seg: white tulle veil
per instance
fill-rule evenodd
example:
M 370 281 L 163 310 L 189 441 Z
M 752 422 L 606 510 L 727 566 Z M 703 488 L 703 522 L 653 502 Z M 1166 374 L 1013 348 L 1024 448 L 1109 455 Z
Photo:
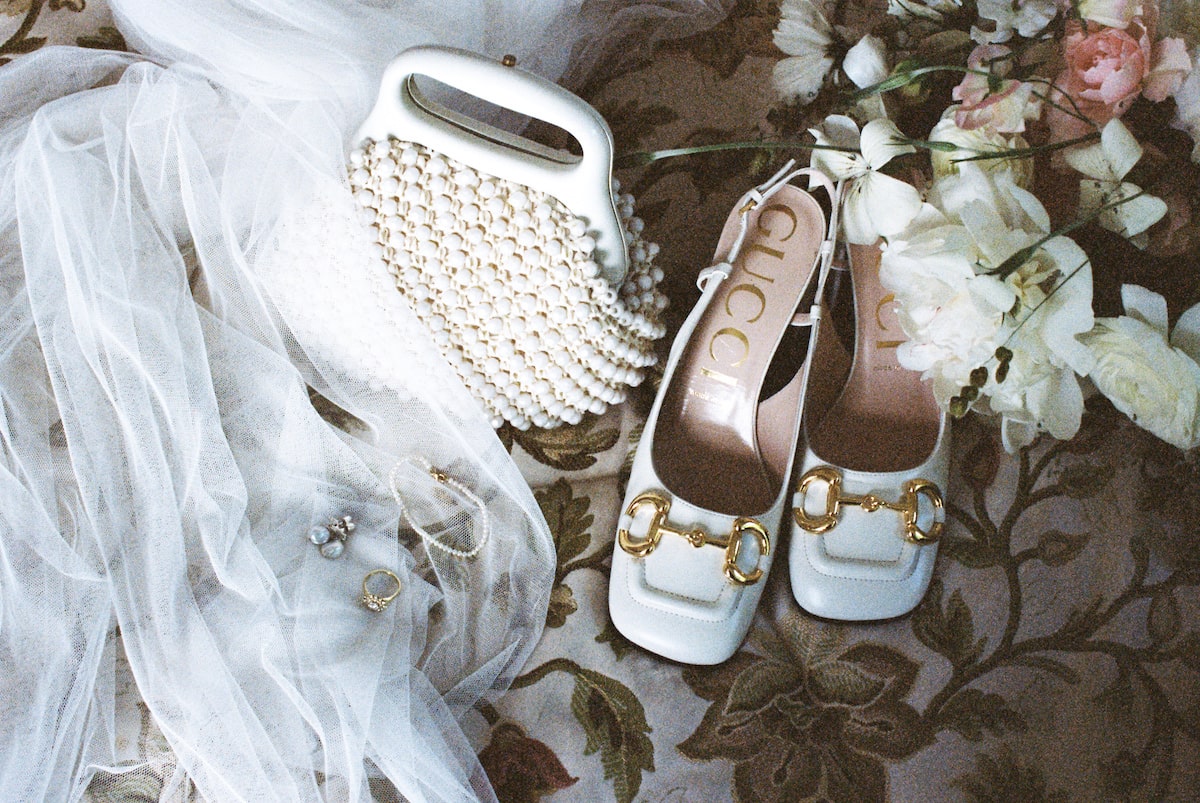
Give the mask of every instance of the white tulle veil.
M 126 40 L 144 56 L 50 47 L 0 69 L 0 690 L 0 801 L 78 799 L 95 774 L 138 772 L 114 720 L 114 667 L 122 650 L 143 700 L 179 762 L 173 792 L 190 784 L 208 800 L 366 800 L 381 777 L 411 800 L 490 800 L 492 793 L 461 725 L 465 710 L 507 687 L 540 636 L 554 569 L 553 545 L 535 500 L 478 408 L 401 306 L 387 301 L 355 317 L 312 277 L 314 263 L 351 271 L 371 260 L 370 243 L 347 204 L 343 165 L 351 133 L 375 97 L 377 76 L 388 59 L 408 45 L 438 41 L 491 54 L 514 53 L 527 67 L 556 78 L 614 22 L 682 25 L 686 10 L 663 5 L 583 24 L 571 2 L 308 2 L 265 0 L 118 0 L 113 11 Z M 423 459 L 452 476 L 486 505 L 489 537 L 478 555 L 466 560 L 428 549 L 402 529 L 388 474 L 416 519 L 480 537 L 480 512 L 421 469 Z M 326 560 L 305 537 L 310 527 L 344 515 L 358 523 L 342 558 Z M 365 573 L 387 567 L 404 582 L 398 597 L 382 614 L 358 605 Z M 371 327 L 382 323 L 406 334 L 384 353 L 371 352 Z M 698 3 L 692 26 L 712 24 L 719 10 Z M 312 393 L 332 403 L 341 427 L 313 408 Z M 345 333 L 340 349 L 313 333 Z M 323 328 L 312 323 L 327 313 L 342 316 Z

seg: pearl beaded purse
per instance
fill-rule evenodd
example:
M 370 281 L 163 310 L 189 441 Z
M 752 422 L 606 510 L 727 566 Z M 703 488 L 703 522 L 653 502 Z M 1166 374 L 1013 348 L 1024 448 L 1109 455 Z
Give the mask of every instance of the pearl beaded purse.
M 599 413 L 625 398 L 626 388 L 642 382 L 644 369 L 656 362 L 652 344 L 666 332 L 659 317 L 667 302 L 657 288 L 663 272 L 651 264 L 658 247 L 643 240 L 630 195 L 620 195 L 611 174 L 612 136 L 602 117 L 584 101 L 543 78 L 468 52 L 440 47 L 419 47 L 405 51 L 386 69 L 377 105 L 359 131 L 349 166 L 351 189 L 374 227 L 382 255 L 400 293 L 428 328 L 440 350 L 499 427 L 505 420 L 520 429 L 578 423 L 586 412 Z M 583 157 L 574 157 L 470 119 L 423 96 L 415 84 L 416 75 L 425 75 L 452 87 L 563 128 L 582 145 Z

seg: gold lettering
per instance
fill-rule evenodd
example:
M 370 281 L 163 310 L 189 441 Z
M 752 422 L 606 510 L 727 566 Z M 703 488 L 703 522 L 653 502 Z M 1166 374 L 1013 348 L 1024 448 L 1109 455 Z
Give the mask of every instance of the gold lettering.
M 875 311 L 875 318 L 879 329 L 885 331 L 889 329 L 883 322 L 881 318 L 881 313 L 885 305 L 892 304 L 895 300 L 895 293 L 889 293 L 880 300 L 876 306 Z
M 780 250 L 771 248 L 758 243 L 753 243 L 746 250 L 751 252 L 755 251 L 763 253 L 772 258 L 778 260 L 784 259 L 784 253 Z M 773 283 L 774 279 L 763 274 L 757 273 L 750 269 L 749 264 L 749 259 L 747 254 L 747 258 L 743 262 L 743 269 L 750 275 L 761 279 L 769 283 Z
M 757 228 L 770 236 L 774 236 L 774 232 L 769 228 L 763 225 L 763 221 L 769 212 L 778 212 L 783 214 L 790 219 L 791 227 L 787 235 L 779 238 L 779 242 L 785 242 L 794 234 L 798 225 L 798 219 L 796 213 L 790 208 L 781 204 L 771 204 L 764 208 L 757 221 Z
M 884 349 L 892 349 L 897 348 L 906 341 L 900 340 L 877 340 L 875 344 L 877 348 Z
M 750 344 L 746 335 L 739 330 L 733 327 L 724 327 L 716 332 L 710 340 L 709 347 L 709 353 L 713 360 L 717 362 L 721 362 L 714 350 L 717 339 L 723 336 L 729 336 L 740 342 L 742 346 L 742 355 L 735 361 L 728 363 L 729 367 L 735 367 L 743 362 L 749 356 L 750 348 Z
M 755 323 L 764 313 L 767 302 L 765 296 L 761 290 L 754 285 L 749 283 L 741 283 L 732 288 L 726 298 L 725 303 L 725 307 L 727 314 L 733 318 L 735 314 L 731 307 L 731 302 L 735 294 L 740 293 L 748 293 L 754 296 L 758 299 L 760 307 L 757 313 L 752 317 L 745 319 L 744 323 Z
M 737 380 L 733 377 L 714 370 L 702 367 L 700 371 L 702 375 L 724 385 L 733 386 L 737 386 Z M 703 398 L 709 398 L 705 393 Z

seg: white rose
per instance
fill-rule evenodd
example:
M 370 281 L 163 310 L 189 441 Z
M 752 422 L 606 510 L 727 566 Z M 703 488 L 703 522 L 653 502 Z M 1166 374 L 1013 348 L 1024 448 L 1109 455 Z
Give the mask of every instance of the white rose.
M 1179 448 L 1189 449 L 1200 445 L 1200 365 L 1186 349 L 1196 351 L 1200 338 L 1200 305 L 1189 310 L 1177 325 L 1174 336 L 1168 339 L 1166 302 L 1161 296 L 1138 286 L 1126 285 L 1121 289 L 1127 315 L 1116 318 L 1097 319 L 1095 328 L 1079 338 L 1095 357 L 1095 364 L 1090 374 L 1092 382 L 1123 413 L 1141 427 Z

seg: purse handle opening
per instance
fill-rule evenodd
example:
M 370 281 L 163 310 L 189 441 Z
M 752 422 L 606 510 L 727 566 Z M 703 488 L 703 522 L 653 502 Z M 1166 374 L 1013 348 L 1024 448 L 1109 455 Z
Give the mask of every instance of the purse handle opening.
M 596 259 L 606 280 L 615 287 L 623 281 L 628 269 L 627 243 L 611 191 L 613 139 L 607 123 L 594 108 L 569 91 L 541 77 L 464 50 L 439 46 L 419 46 L 404 51 L 385 68 L 376 105 L 356 133 L 355 142 L 369 139 L 386 141 L 390 137 L 416 142 L 486 173 L 540 190 L 558 199 L 574 214 L 584 220 L 596 241 Z M 580 156 L 545 146 L 531 139 L 495 127 L 448 108 L 420 93 L 415 77 L 424 76 L 485 101 L 559 127 L 573 136 L 583 150 Z

